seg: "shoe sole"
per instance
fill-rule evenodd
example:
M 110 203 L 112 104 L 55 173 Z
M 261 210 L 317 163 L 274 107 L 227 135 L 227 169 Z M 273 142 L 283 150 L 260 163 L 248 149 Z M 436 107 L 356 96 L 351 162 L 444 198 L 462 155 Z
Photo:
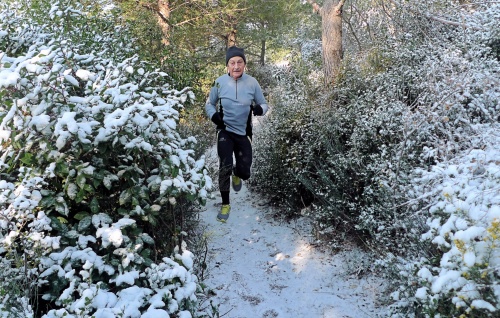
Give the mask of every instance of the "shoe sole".
M 242 182 L 241 179 L 239 185 L 234 185 L 236 184 L 232 183 L 232 187 L 235 192 L 239 192 L 241 190 L 242 186 Z
M 222 209 L 226 209 L 225 208 L 224 204 L 221 210 L 217 215 L 217 218 L 216 216 L 217 221 L 225 223 L 229 217 L 231 209 L 230 206 L 227 209 L 227 213 L 222 213 Z
M 232 176 L 231 177 L 231 186 L 232 186 L 234 191 L 236 192 L 240 191 L 242 186 L 243 186 L 243 180 L 240 179 L 242 178 L 238 178 L 240 181 L 240 183 L 236 185 L 235 183 L 234 185 L 234 179 L 236 176 L 234 175 Z

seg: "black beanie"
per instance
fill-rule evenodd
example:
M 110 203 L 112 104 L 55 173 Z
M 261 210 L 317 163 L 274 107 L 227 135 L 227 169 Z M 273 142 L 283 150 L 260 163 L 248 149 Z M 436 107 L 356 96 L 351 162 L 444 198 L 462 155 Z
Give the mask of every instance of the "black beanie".
M 244 49 L 236 47 L 237 46 L 232 46 L 230 47 L 229 47 L 226 53 L 226 65 L 227 65 L 229 60 L 233 57 L 238 56 L 242 57 L 246 65 L 246 60 L 244 52 Z

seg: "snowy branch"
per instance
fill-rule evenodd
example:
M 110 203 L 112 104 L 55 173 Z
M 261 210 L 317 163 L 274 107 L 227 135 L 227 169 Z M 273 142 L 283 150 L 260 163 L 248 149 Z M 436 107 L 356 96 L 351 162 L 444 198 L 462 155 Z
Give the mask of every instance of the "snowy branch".
M 485 30 L 484 28 L 480 28 L 475 26 L 468 25 L 466 24 L 448 20 L 441 18 L 435 16 L 430 14 L 426 14 L 425 16 L 430 19 L 444 24 L 456 26 L 464 28 L 469 28 L 475 30 L 482 31 L 480 30 Z
M 426 13 L 423 15 L 427 18 L 444 24 L 456 26 L 464 28 L 467 28 L 480 31 L 485 29 L 476 26 L 472 26 L 467 24 L 454 21 L 447 20 L 436 16 L 430 13 Z M 422 13 L 412 8 L 408 8 L 409 11 L 416 14 L 420 14 Z M 393 0 L 390 0 L 394 5 L 399 7 L 402 8 L 400 4 Z

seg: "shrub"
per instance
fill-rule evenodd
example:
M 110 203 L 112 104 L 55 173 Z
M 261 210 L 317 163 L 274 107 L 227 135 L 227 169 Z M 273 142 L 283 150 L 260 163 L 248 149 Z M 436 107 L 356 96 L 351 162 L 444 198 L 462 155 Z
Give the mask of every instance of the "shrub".
M 311 194 L 300 184 L 295 175 L 297 166 L 303 158 L 300 147 L 308 122 L 307 116 L 309 106 L 305 101 L 306 95 L 303 64 L 285 64 L 281 66 L 267 66 L 257 72 L 256 77 L 262 77 L 264 73 L 273 74 L 273 78 L 267 82 L 277 84 L 276 86 L 270 85 L 267 98 L 272 108 L 265 120 L 255 129 L 253 174 L 251 184 L 254 189 L 268 195 L 273 202 L 283 208 L 289 216 L 293 216 L 297 211 L 297 207 L 303 207 L 309 205 L 311 201 Z
M 104 10 L 98 16 L 92 15 L 74 1 L 68 0 L 53 3 L 43 24 L 20 8 L 5 6 L 1 10 L 0 55 L 0 173 L 0 253 L 4 266 L 2 270 L 0 312 L 30 316 L 60 317 L 81 316 L 110 317 L 142 314 L 145 318 L 163 315 L 191 316 L 196 310 L 197 278 L 192 272 L 193 256 L 182 242 L 186 223 L 194 206 L 204 203 L 212 182 L 205 172 L 203 159 L 196 160 L 192 149 L 196 141 L 193 137 L 181 138 L 177 130 L 178 114 L 184 102 L 193 97 L 190 91 L 173 89 L 165 80 L 166 75 L 138 59 L 125 28 L 114 26 L 112 12 Z M 23 298 L 8 286 L 22 286 Z
M 427 219 L 422 235 L 418 235 L 409 243 L 422 247 L 408 251 L 407 244 L 403 246 L 406 256 L 382 262 L 386 268 L 396 268 L 390 277 L 394 282 L 395 289 L 391 315 L 395 317 L 416 317 L 458 316 L 491 317 L 498 309 L 498 297 L 496 293 L 498 277 L 490 263 L 495 263 L 495 256 L 498 252 L 494 243 L 495 221 L 489 209 L 496 204 L 498 177 L 485 171 L 496 171 L 496 164 L 489 159 L 499 155 L 492 149 L 497 149 L 499 112 L 498 95 L 498 60 L 488 44 L 498 38 L 498 4 L 481 6 L 460 20 L 470 27 L 465 29 L 444 28 L 438 24 L 432 41 L 425 43 L 426 50 L 422 51 L 409 48 L 403 52 L 425 57 L 417 67 L 407 63 L 406 70 L 419 70 L 420 79 L 412 77 L 412 88 L 418 88 L 418 101 L 424 101 L 426 106 L 416 108 L 424 120 L 415 128 L 416 133 L 428 132 L 420 156 L 422 162 L 428 162 L 430 166 L 414 165 L 408 176 L 408 183 L 398 192 L 404 194 L 405 200 L 402 205 L 408 207 L 407 213 L 401 214 L 400 218 L 414 216 L 421 220 Z M 477 220 L 477 214 L 483 214 L 484 218 Z M 482 235 L 473 235 L 478 228 Z
M 498 60 L 492 59 L 491 50 L 484 44 L 498 35 L 493 32 L 479 34 L 472 28 L 466 32 L 455 30 L 444 24 L 415 20 L 419 28 L 404 27 L 396 22 L 407 17 L 406 12 L 397 12 L 394 21 L 398 31 L 382 46 L 378 43 L 376 66 L 368 67 L 374 53 L 370 51 L 365 62 L 359 63 L 346 59 L 341 78 L 331 93 L 320 93 L 312 88 L 300 92 L 291 89 L 281 92 L 284 96 L 274 107 L 263 149 L 257 149 L 255 153 L 265 153 L 265 158 L 256 165 L 263 175 L 275 177 L 258 181 L 265 187 L 264 191 L 280 197 L 292 204 L 295 212 L 303 207 L 302 192 L 314 196 L 311 216 L 317 221 L 320 232 L 333 233 L 335 238 L 352 231 L 376 248 L 386 249 L 398 254 L 421 250 L 421 243 L 414 241 L 425 228 L 425 212 L 419 212 L 420 202 L 408 201 L 414 191 L 411 183 L 413 171 L 417 166 L 424 169 L 450 158 L 472 145 L 467 137 L 473 130 L 471 125 L 478 123 L 490 123 L 498 120 Z M 489 12 L 490 18 L 477 14 L 488 25 L 495 24 L 495 14 Z M 471 24 L 478 25 L 473 18 Z M 302 101 L 294 100 L 304 96 Z
M 393 313 L 398 314 L 406 311 L 409 303 L 418 304 L 416 312 L 431 317 L 439 315 L 489 317 L 498 313 L 500 298 L 499 275 L 500 251 L 499 245 L 500 233 L 500 205 L 499 150 L 500 137 L 498 124 L 475 126 L 474 135 L 470 137 L 474 147 L 466 150 L 446 162 L 435 165 L 430 171 L 417 169 L 413 183 L 416 197 L 428 204 L 429 217 L 427 221 L 428 231 L 421 236 L 424 244 L 432 247 L 433 252 L 418 260 L 404 260 L 399 263 L 411 269 L 406 273 L 413 279 L 406 279 L 394 293 L 396 301 L 393 305 Z

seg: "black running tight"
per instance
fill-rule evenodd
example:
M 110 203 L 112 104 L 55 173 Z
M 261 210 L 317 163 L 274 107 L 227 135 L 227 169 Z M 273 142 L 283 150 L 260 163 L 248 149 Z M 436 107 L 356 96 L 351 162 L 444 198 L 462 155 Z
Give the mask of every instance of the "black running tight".
M 220 130 L 217 135 L 217 150 L 219 158 L 219 188 L 223 197 L 223 201 L 225 201 L 223 192 L 229 193 L 230 185 L 230 178 L 232 173 L 244 180 L 250 179 L 252 160 L 252 146 L 249 137 L 235 134 L 224 130 Z M 233 163 L 233 153 L 236 163 Z

